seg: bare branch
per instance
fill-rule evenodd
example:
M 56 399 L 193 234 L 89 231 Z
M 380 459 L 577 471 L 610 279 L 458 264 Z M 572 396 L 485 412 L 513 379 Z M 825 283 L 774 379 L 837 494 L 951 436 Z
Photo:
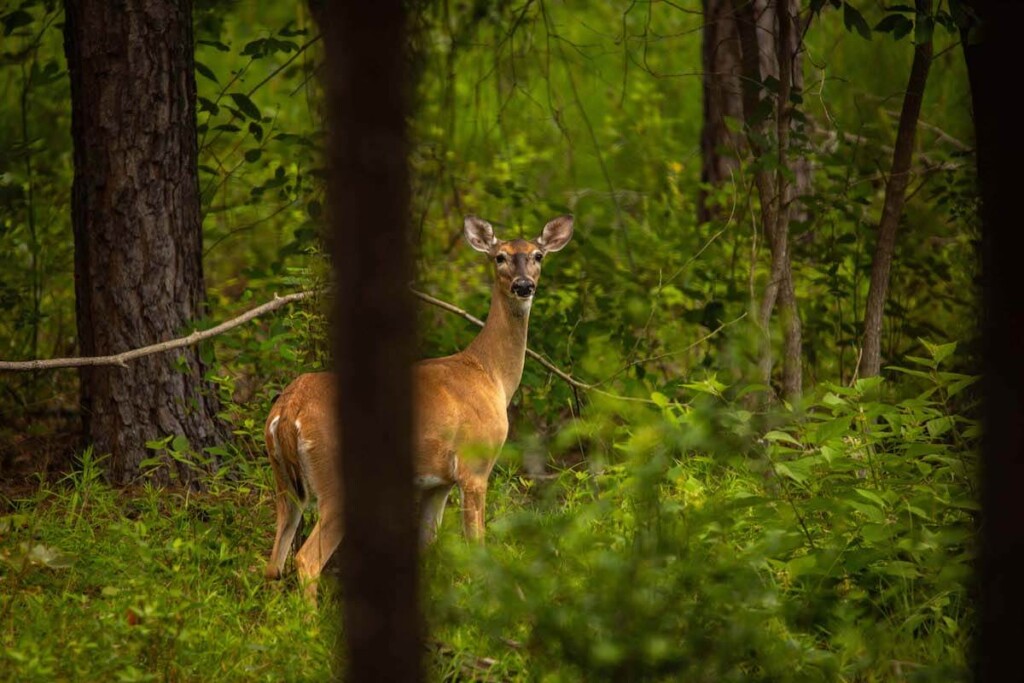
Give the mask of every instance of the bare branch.
M 310 297 L 317 292 L 306 291 L 275 298 L 271 301 L 207 330 L 193 332 L 187 336 L 128 351 L 113 355 L 77 358 L 62 358 L 42 360 L 16 361 L 0 361 L 0 371 L 22 371 L 90 366 L 105 366 L 112 365 L 127 367 L 127 362 L 142 357 L 170 350 L 191 346 L 205 340 L 219 335 L 229 330 L 242 325 L 266 313 L 273 311 L 290 303 Z
M 207 330 L 195 331 L 187 336 L 116 354 L 105 356 L 19 361 L 0 361 L 0 371 L 25 371 L 90 366 L 117 366 L 126 367 L 128 362 L 146 356 L 193 345 L 238 327 L 258 317 L 294 302 L 302 300 L 323 292 L 311 290 L 291 294 L 281 297 L 275 295 L 274 299 Z M 526 348 L 526 354 L 564 382 L 575 388 L 595 392 L 617 399 L 654 403 L 646 399 L 616 395 L 600 389 L 598 385 L 583 382 L 558 367 L 536 351 Z M 484 327 L 484 321 L 457 306 L 414 289 L 409 290 L 418 299 L 456 315 L 479 327 Z M 604 384 L 629 367 L 686 352 L 705 342 L 745 316 L 745 314 L 734 320 L 723 324 L 684 349 L 633 362 L 599 384 Z

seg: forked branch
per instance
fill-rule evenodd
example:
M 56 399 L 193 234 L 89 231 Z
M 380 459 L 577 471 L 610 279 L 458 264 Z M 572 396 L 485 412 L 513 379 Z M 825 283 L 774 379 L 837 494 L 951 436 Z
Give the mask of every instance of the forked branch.
M 270 301 L 207 330 L 195 331 L 187 336 L 112 355 L 89 357 L 77 357 L 20 361 L 0 361 L 0 371 L 33 371 L 88 366 L 115 366 L 126 367 L 129 361 L 146 356 L 193 345 L 221 334 L 293 302 L 303 300 L 318 293 L 312 290 L 290 294 L 282 297 L 276 296 Z M 416 290 L 410 290 L 417 298 L 455 314 L 470 322 L 482 327 L 485 323 L 461 308 Z M 526 353 L 548 370 L 570 385 L 582 389 L 591 389 L 591 385 L 577 379 L 560 369 L 531 349 L 527 349 Z

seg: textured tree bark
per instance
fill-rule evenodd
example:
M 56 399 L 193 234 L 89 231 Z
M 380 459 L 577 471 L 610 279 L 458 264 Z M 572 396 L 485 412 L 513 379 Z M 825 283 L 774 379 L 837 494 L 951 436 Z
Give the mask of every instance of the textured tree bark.
M 929 41 L 915 45 L 911 70 L 899 120 L 891 170 L 888 179 L 878 231 L 878 239 L 874 255 L 865 312 L 864 329 L 864 341 L 858 373 L 860 377 L 873 377 L 879 373 L 881 364 L 881 342 L 885 305 L 899 222 L 903 212 L 906 190 L 910 178 L 916 132 L 933 52 L 931 37 Z M 932 4 L 930 0 L 915 0 L 918 15 L 930 13 Z
M 742 133 L 730 131 L 725 122 L 726 117 L 743 121 L 742 87 L 741 82 L 743 72 L 741 46 L 735 10 L 731 0 L 703 0 L 704 23 L 702 36 L 703 88 L 703 122 L 701 138 L 702 164 L 702 183 L 719 186 L 729 181 L 738 166 L 738 160 L 749 150 Z M 779 56 L 776 0 L 755 0 L 751 5 L 755 24 L 758 61 L 762 75 L 779 78 Z M 802 91 L 803 80 L 799 25 L 796 19 L 799 15 L 799 3 L 795 0 L 783 0 L 789 8 L 794 28 L 786 38 L 787 54 L 792 56 L 791 80 L 793 88 Z M 795 157 L 789 163 L 796 180 L 792 182 L 794 197 L 799 197 L 810 191 L 812 170 L 806 157 Z M 708 204 L 708 193 L 702 187 L 698 201 L 698 222 L 724 218 L 721 211 L 714 211 Z M 805 216 L 800 205 L 792 205 L 791 218 L 801 221 Z
M 71 84 L 75 175 L 72 196 L 72 218 L 75 246 L 76 313 L 81 356 L 112 354 L 176 337 L 203 313 L 204 291 L 195 109 L 195 91 L 191 7 L 187 0 L 126 0 L 116 3 L 93 0 L 65 0 L 65 48 Z M 204 367 L 196 348 L 144 358 L 126 367 L 82 367 L 80 372 L 84 430 L 98 455 L 111 454 L 105 465 L 110 481 L 124 485 L 138 478 L 142 459 L 153 456 L 144 443 L 172 434 L 185 436 L 194 450 L 211 445 L 223 434 L 216 420 L 217 402 L 213 389 L 202 380 Z M 153 473 L 156 483 L 167 483 L 174 473 L 182 481 L 194 481 L 195 471 L 169 458 L 167 466 Z
M 725 122 L 726 117 L 739 121 L 743 121 L 740 79 L 740 48 L 736 24 L 730 0 L 703 0 L 704 25 L 702 34 L 703 88 L 703 123 L 701 135 L 702 168 L 701 181 L 716 188 L 729 181 L 738 166 L 738 161 L 746 147 L 742 133 L 730 131 Z M 702 187 L 698 201 L 698 223 L 721 217 L 721 211 L 713 210 L 708 204 L 708 192 Z M 730 153 L 721 150 L 735 150 Z
M 777 155 L 774 173 L 761 164 L 753 174 L 759 198 L 761 225 L 769 245 L 772 258 L 770 273 L 759 305 L 758 320 L 762 335 L 759 366 L 762 382 L 770 383 L 773 363 L 770 329 L 771 317 L 776 304 L 780 303 L 784 339 L 783 372 L 783 395 L 790 400 L 798 398 L 802 390 L 802 333 L 793 280 L 788 236 L 795 190 L 784 169 L 793 169 L 789 153 L 791 118 L 790 96 L 796 86 L 798 48 L 795 17 L 789 6 L 782 12 L 771 2 L 760 15 L 754 0 L 732 0 L 740 48 L 742 109 L 747 133 L 747 142 L 753 156 L 759 159 L 772 152 Z M 775 131 L 768 131 L 769 118 L 758 115 L 765 89 L 760 85 L 767 76 L 763 67 L 766 52 L 762 45 L 762 33 L 774 39 L 775 73 L 779 82 L 776 106 Z M 766 148 L 762 143 L 773 132 L 775 137 L 775 149 Z M 770 31 L 761 25 L 769 13 L 774 24 Z
M 409 283 L 411 275 L 406 117 L 411 94 L 403 0 L 380 0 L 373 2 L 328 2 L 321 27 L 325 40 L 330 143 L 329 217 L 332 228 L 331 252 L 336 276 L 334 357 L 337 365 L 340 429 L 343 436 L 343 451 L 338 460 L 343 488 L 345 535 L 341 550 L 346 648 L 338 648 L 344 662 L 344 680 L 355 683 L 376 681 L 414 682 L 422 680 L 422 628 L 418 607 L 418 545 L 413 489 L 411 375 L 416 333 Z

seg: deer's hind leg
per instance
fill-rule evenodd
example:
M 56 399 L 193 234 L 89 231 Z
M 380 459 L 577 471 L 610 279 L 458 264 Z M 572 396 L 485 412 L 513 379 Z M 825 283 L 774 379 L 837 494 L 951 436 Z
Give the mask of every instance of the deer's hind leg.
M 287 556 L 291 548 L 302 519 L 303 512 L 309 499 L 300 474 L 295 467 L 291 467 L 283 456 L 277 428 L 279 419 L 275 417 L 268 425 L 265 435 L 270 460 L 275 480 L 275 490 L 276 530 L 274 544 L 264 572 L 267 579 L 278 579 L 282 575 Z

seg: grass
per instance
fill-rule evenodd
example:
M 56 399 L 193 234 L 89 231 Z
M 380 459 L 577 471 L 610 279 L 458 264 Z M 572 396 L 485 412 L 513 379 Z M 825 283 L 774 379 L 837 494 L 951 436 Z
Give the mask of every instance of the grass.
M 87 470 L 54 487 L 43 486 L 30 498 L 14 502 L 15 513 L 0 519 L 0 555 L 3 577 L 1 678 L 7 680 L 108 680 L 113 681 L 184 680 L 324 680 L 328 677 L 327 620 L 310 608 L 288 582 L 266 582 L 261 571 L 273 534 L 272 504 L 265 481 L 203 494 L 142 488 L 126 492 L 109 489 Z

